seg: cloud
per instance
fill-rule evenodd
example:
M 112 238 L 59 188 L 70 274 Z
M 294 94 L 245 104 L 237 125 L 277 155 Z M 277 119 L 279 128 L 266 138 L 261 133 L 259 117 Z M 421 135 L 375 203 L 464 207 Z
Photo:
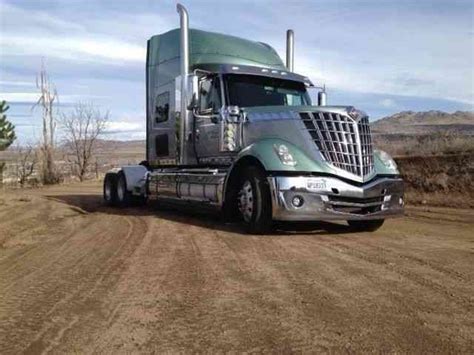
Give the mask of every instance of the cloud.
M 22 31 L 30 34 L 37 35 L 38 28 L 41 32 L 56 33 L 59 31 L 81 31 L 85 30 L 85 27 L 70 20 L 64 20 L 45 11 L 37 10 L 26 10 L 10 4 L 3 0 L 0 5 L 2 11 L 1 20 L 1 28 L 4 29 L 17 27 L 20 23 L 22 26 Z
M 107 123 L 107 127 L 106 132 L 108 134 L 125 133 L 138 132 L 145 132 L 145 123 L 143 118 L 143 122 L 121 121 L 111 121 Z
M 59 36 L 54 36 L 47 38 L 36 38 L 28 36 L 23 36 L 13 35 L 11 36 L 2 36 L 0 39 L 0 45 L 5 54 L 12 55 L 37 55 L 47 57 L 53 57 L 78 61 L 91 61 L 99 59 L 112 60 L 123 62 L 145 62 L 146 48 L 128 43 L 115 39 L 107 38 L 70 38 L 66 39 Z
M 146 43 L 135 44 L 125 40 L 117 32 L 123 26 L 116 26 L 119 22 L 117 18 L 107 21 L 107 27 L 116 29 L 112 35 L 102 32 L 94 32 L 94 27 L 106 28 L 104 21 L 100 20 L 96 26 L 77 23 L 74 18 L 67 21 L 40 10 L 26 10 L 2 2 L 1 28 L 0 45 L 2 49 L 2 56 L 27 55 L 33 55 L 59 58 L 78 61 L 86 61 L 109 60 L 121 62 L 145 62 Z M 89 22 L 86 18 L 85 22 Z
M 103 135 L 108 139 L 129 140 L 141 140 L 146 138 L 146 128 L 145 119 L 140 119 L 128 119 L 113 121 L 108 122 L 106 130 Z
M 10 103 L 29 103 L 33 104 L 37 102 L 40 96 L 40 93 L 20 92 L 0 92 L 0 100 L 4 100 Z M 99 98 L 99 96 L 83 95 L 59 95 L 59 104 L 70 104 L 75 102 L 84 101 L 88 101 L 94 98 Z
M 379 103 L 382 107 L 387 108 L 392 108 L 396 107 L 396 104 L 394 100 L 392 99 L 387 98 L 382 100 Z
M 37 93 L 31 93 L 12 92 L 8 93 L 0 93 L 0 99 L 6 101 L 10 103 L 15 103 L 19 102 L 28 103 L 33 103 L 37 102 L 39 98 L 39 94 Z
M 31 82 L 21 81 L 14 81 L 0 80 L 0 86 L 13 86 L 30 87 L 34 87 L 35 85 L 35 84 Z

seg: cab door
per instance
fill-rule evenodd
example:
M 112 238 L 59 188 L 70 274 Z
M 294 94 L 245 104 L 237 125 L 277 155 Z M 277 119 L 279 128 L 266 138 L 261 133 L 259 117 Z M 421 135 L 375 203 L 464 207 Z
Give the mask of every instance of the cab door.
M 194 136 L 195 152 L 200 163 L 213 163 L 215 159 L 219 156 L 220 131 L 221 125 L 220 109 L 223 103 L 220 77 L 216 75 L 211 77 L 206 77 L 201 80 L 199 84 L 199 88 L 198 115 L 194 115 Z

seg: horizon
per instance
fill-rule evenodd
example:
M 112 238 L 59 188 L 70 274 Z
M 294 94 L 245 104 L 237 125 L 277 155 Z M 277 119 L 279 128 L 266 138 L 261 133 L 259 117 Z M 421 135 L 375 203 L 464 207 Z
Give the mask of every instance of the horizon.
M 473 4 L 468 1 L 400 1 L 395 4 L 385 1 L 308 1 L 293 3 L 265 1 L 253 2 L 182 1 L 190 13 L 190 27 L 232 35 L 268 43 L 284 58 L 286 28 L 295 30 L 295 71 L 304 74 L 317 84 L 328 86 L 328 104 L 352 105 L 367 112 L 373 121 L 403 111 L 474 111 L 473 70 Z M 176 1 L 161 3 L 118 1 L 114 2 L 98 1 L 83 7 L 80 1 L 14 1 L 0 0 L 1 51 L 0 84 L 0 100 L 5 99 L 10 107 L 6 117 L 15 124 L 19 143 L 23 144 L 39 139 L 41 122 L 38 110 L 32 113 L 31 108 L 38 96 L 34 81 L 43 59 L 52 82 L 56 85 L 61 103 L 60 108 L 64 113 L 77 101 L 94 102 L 102 111 L 111 110 L 111 122 L 105 140 L 143 140 L 145 136 L 145 63 L 146 41 L 151 36 L 178 27 L 178 16 L 175 10 Z M 206 21 L 209 7 L 213 9 L 213 21 Z

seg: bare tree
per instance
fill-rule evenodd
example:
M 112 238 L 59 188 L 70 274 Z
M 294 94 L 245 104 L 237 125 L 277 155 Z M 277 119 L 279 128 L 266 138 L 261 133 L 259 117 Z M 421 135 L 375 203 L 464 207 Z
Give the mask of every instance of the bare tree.
M 104 131 L 105 131 L 109 116 L 109 112 L 103 113 L 91 103 L 78 103 L 70 113 L 61 115 L 61 126 L 64 132 L 64 144 L 68 151 L 76 168 L 77 175 L 82 182 L 84 180 L 87 170 L 91 164 L 95 152 L 97 140 Z
M 42 111 L 42 128 L 43 138 L 41 147 L 42 155 L 42 177 L 43 183 L 48 184 L 56 183 L 60 180 L 54 164 L 55 133 L 56 127 L 56 121 L 54 115 L 54 108 L 58 101 L 58 95 L 56 89 L 49 79 L 44 63 L 42 63 L 42 66 L 36 80 L 36 85 L 40 92 L 40 97 L 34 107 L 32 108 L 41 107 Z
M 21 187 L 24 187 L 30 177 L 35 173 L 35 169 L 37 165 L 38 161 L 38 155 L 36 150 L 32 145 L 28 145 L 24 147 L 19 146 L 16 150 L 17 151 L 16 174 L 19 183 Z

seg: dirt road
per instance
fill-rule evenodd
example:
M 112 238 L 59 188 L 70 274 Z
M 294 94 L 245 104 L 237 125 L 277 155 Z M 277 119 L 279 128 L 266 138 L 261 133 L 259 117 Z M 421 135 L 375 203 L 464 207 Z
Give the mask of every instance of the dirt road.
M 437 352 L 474 353 L 474 214 L 472 210 L 409 208 L 407 218 L 390 221 L 377 233 L 351 233 L 346 227 L 332 224 L 321 224 L 304 227 L 293 225 L 270 236 L 250 236 L 241 233 L 238 226 L 221 224 L 215 216 L 164 210 L 158 206 L 117 210 L 102 206 L 98 184 L 89 184 L 0 195 L 0 353 L 120 352 L 261 351 L 296 352 L 322 351 L 430 353 Z

